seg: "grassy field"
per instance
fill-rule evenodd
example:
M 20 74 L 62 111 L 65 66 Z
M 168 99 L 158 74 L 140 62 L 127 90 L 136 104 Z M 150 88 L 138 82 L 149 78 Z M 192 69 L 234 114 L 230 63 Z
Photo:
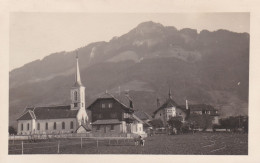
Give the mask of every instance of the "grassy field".
M 145 146 L 135 146 L 134 141 L 132 140 L 98 140 L 98 144 L 96 140 L 83 139 L 82 148 L 81 147 L 81 142 L 80 138 L 74 139 L 66 139 L 60 140 L 59 151 L 60 154 L 167 154 L 190 155 L 248 155 L 248 134 L 217 133 L 194 133 L 196 134 L 172 135 L 155 135 L 151 137 L 145 138 Z M 37 143 L 24 142 L 24 154 L 57 154 L 58 150 L 58 140 L 44 140 L 40 141 L 35 142 Z M 9 141 L 9 154 L 21 154 L 21 141 L 14 141 L 16 142 Z

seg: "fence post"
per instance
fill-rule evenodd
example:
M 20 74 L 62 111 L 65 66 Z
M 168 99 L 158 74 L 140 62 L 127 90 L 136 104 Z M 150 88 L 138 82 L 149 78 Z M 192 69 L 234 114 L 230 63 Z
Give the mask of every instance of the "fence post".
M 58 147 L 57 152 L 59 155 L 59 151 L 60 141 L 58 141 Z
M 98 137 L 97 139 L 97 149 L 98 147 Z
M 110 138 L 109 140 L 109 146 L 110 144 Z
M 15 136 L 14 134 L 13 140 L 13 144 L 14 144 Z
M 23 151 L 23 140 L 22 143 L 22 156 L 24 152 Z
M 117 140 L 117 145 L 118 143 L 118 138 Z
M 82 136 L 81 138 L 81 150 L 82 148 Z

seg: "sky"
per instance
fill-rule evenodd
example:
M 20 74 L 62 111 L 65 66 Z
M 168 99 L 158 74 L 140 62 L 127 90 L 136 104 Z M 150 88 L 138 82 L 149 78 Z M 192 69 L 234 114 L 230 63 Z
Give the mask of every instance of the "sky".
M 249 13 L 66 13 L 22 13 L 16 12 L 10 14 L 10 58 L 9 69 L 10 71 L 32 61 L 43 58 L 53 53 L 63 51 L 71 51 L 87 45 L 92 42 L 103 41 L 109 41 L 115 36 L 120 36 L 128 32 L 142 22 L 149 21 L 160 23 L 165 26 L 173 26 L 178 29 L 187 28 L 197 29 L 199 33 L 203 28 L 212 31 L 220 29 L 224 29 L 240 33 L 245 32 L 250 33 L 250 17 Z

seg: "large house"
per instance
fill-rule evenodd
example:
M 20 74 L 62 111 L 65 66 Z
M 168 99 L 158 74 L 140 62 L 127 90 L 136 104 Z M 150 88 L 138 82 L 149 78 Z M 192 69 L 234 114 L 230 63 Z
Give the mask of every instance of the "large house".
M 124 96 L 119 97 L 117 98 L 111 94 L 107 92 L 103 94 L 92 103 L 87 109 L 91 111 L 91 116 L 92 134 L 95 136 L 114 136 L 132 134 L 145 135 L 145 132 L 143 130 L 143 121 L 138 118 L 138 117 L 134 115 L 134 112 L 132 100 Z
M 219 124 L 219 117 L 218 110 L 213 107 L 213 106 L 205 104 L 193 104 L 188 106 L 190 111 L 190 116 L 197 115 L 210 115 L 208 116 L 212 117 L 212 124 Z
M 88 119 L 87 113 L 85 107 L 85 88 L 81 82 L 79 67 L 78 62 L 78 55 L 76 58 L 76 65 L 75 82 L 71 89 L 70 93 L 71 99 L 71 105 L 53 106 L 27 107 L 19 118 L 17 119 L 18 123 L 18 135 L 39 134 L 58 133 L 87 132 L 82 130 L 87 128 L 85 126 Z
M 168 99 L 160 106 L 159 104 L 159 106 L 155 112 L 153 113 L 153 117 L 156 119 L 161 119 L 163 123 L 164 126 L 167 126 L 167 121 L 172 117 L 177 117 L 181 118 L 182 121 L 185 121 L 189 113 L 189 110 L 185 108 L 179 106 L 173 99 L 171 94 L 171 90 L 169 89 Z

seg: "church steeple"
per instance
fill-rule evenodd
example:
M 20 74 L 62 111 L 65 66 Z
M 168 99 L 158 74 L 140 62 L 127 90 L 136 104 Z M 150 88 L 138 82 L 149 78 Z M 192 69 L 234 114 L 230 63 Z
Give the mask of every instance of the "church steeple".
M 85 122 L 89 119 L 88 118 L 85 108 L 85 88 L 82 83 L 81 81 L 80 74 L 78 59 L 78 53 L 76 50 L 76 69 L 75 78 L 75 82 L 72 88 L 71 89 L 71 109 L 78 110 L 77 117 L 78 124 L 80 125 L 83 123 L 81 122 Z
M 76 71 L 75 78 L 75 82 L 74 86 L 76 87 L 83 86 L 81 81 L 79 68 L 78 59 L 78 53 L 76 50 Z
M 171 88 L 169 88 L 169 94 L 168 92 L 169 99 L 172 99 Z

